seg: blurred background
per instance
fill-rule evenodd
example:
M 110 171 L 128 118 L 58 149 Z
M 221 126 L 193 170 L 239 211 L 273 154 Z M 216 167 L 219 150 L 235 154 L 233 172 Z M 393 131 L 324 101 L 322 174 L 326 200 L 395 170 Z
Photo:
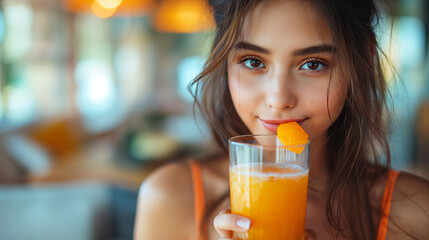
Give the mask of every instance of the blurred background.
M 165 163 L 182 161 L 190 157 L 204 155 L 215 151 L 208 128 L 197 113 L 193 115 L 192 98 L 186 86 L 201 70 L 214 38 L 214 22 L 203 0 L 0 0 L 0 239 L 80 239 L 132 239 L 134 216 L 139 185 L 150 172 Z M 428 43 L 429 29 L 429 4 L 424 0 L 393 0 L 381 5 L 386 9 L 385 19 L 377 30 L 385 51 L 396 67 L 397 77 L 388 71 L 392 91 L 394 112 L 391 121 L 392 166 L 396 169 L 403 169 L 424 177 L 429 177 L 429 53 Z

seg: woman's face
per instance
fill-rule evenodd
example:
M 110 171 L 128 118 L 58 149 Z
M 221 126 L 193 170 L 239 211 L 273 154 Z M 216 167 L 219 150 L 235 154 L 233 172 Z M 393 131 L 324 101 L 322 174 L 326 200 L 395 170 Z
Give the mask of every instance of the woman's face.
M 228 83 L 235 108 L 242 120 L 253 134 L 264 134 L 275 133 L 278 125 L 283 122 L 296 121 L 302 126 L 309 135 L 311 141 L 326 139 L 326 131 L 339 115 L 344 105 L 348 85 L 348 81 L 339 77 L 338 71 L 334 59 L 335 49 L 333 49 L 330 31 L 322 19 L 314 14 L 307 1 L 265 1 L 259 4 L 244 24 L 243 36 L 238 42 L 229 58 L 228 71 Z

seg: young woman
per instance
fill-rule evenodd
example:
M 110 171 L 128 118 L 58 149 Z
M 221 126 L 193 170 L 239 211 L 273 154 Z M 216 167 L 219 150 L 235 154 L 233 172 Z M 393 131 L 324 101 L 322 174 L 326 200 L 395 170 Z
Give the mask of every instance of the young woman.
M 269 0 L 263 1 L 235 0 L 212 2 L 218 27 L 213 49 L 204 70 L 194 83 L 200 91 L 197 95 L 198 103 L 219 144 L 224 150 L 224 154 L 210 159 L 166 166 L 152 174 L 141 186 L 135 229 L 135 239 L 231 239 L 233 231 L 246 231 L 251 225 L 250 219 L 229 213 L 227 141 L 230 137 L 243 134 L 274 134 L 276 128 L 281 122 L 298 121 L 308 134 L 311 142 L 309 191 L 307 205 L 306 228 L 311 229 L 309 237 L 321 239 L 429 239 L 429 182 L 410 174 L 391 170 L 389 150 L 386 134 L 385 120 L 389 120 L 385 110 L 387 91 L 387 86 L 382 69 L 381 57 L 373 27 L 377 22 L 377 10 L 373 0 Z

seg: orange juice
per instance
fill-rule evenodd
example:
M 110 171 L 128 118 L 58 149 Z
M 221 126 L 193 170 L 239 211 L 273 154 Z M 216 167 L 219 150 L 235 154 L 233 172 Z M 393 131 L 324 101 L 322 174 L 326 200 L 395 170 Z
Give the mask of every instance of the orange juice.
M 289 164 L 279 164 L 266 163 L 258 165 L 254 164 L 238 164 L 230 169 L 231 212 L 247 217 L 251 220 L 251 225 L 249 231 L 245 233 L 234 233 L 234 239 L 259 240 L 300 240 L 304 239 L 305 235 L 304 229 L 308 183 L 308 170 L 297 165 Z

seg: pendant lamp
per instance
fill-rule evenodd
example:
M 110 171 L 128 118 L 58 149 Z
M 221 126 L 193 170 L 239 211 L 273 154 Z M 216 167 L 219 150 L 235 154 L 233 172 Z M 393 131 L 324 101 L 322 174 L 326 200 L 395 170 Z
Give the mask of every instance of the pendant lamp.
M 158 31 L 172 33 L 192 33 L 211 30 L 215 28 L 215 24 L 213 16 L 209 10 L 208 6 L 204 0 L 162 0 L 157 7 L 153 19 L 153 27 Z
M 107 18 L 113 16 L 132 16 L 147 15 L 152 9 L 154 5 L 154 0 L 63 0 L 63 8 L 67 11 L 75 13 L 92 13 L 99 17 L 103 18 Z

